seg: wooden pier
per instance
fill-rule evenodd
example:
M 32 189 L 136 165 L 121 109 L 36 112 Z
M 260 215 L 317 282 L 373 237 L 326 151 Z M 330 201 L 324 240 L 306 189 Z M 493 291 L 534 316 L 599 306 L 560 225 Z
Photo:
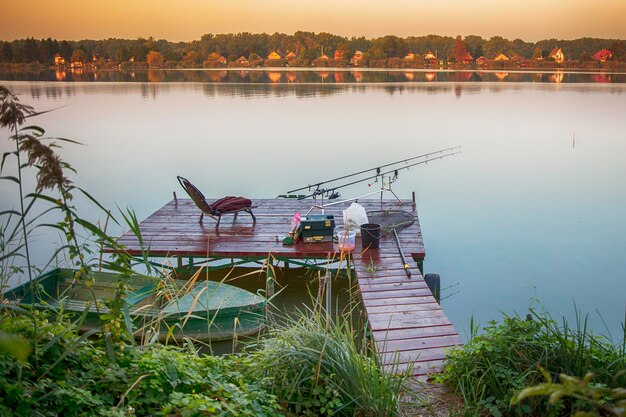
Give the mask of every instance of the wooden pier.
M 404 256 L 410 261 L 412 277 L 407 278 L 394 238 L 382 237 L 379 249 L 361 251 L 361 243 L 358 237 L 355 250 L 351 255 L 351 262 L 357 277 L 360 291 L 381 366 L 393 372 L 392 363 L 400 363 L 396 370 L 403 370 L 410 366 L 414 375 L 420 379 L 426 379 L 428 374 L 440 371 L 447 348 L 462 343 L 458 334 L 426 285 L 421 271 L 425 254 L 419 219 L 399 234 Z M 242 213 L 234 220 L 232 215 L 223 217 L 218 230 L 213 219 L 205 217 L 203 223 L 198 223 L 200 212 L 190 199 L 179 199 L 170 202 L 140 223 L 143 247 L 132 233 L 125 233 L 117 241 L 126 246 L 131 254 L 141 255 L 143 251 L 152 257 L 176 258 L 181 265 L 186 258 L 192 263 L 198 259 L 236 259 L 246 261 L 271 259 L 285 263 L 316 259 L 322 260 L 340 256 L 341 252 L 337 244 L 329 243 L 282 245 L 282 238 L 289 230 L 294 212 L 306 213 L 313 204 L 311 200 L 281 199 L 253 200 L 257 220 L 255 224 L 249 215 Z M 418 216 L 411 201 L 383 200 L 359 200 L 366 210 L 407 210 Z M 349 204 L 345 203 L 326 208 L 326 214 L 334 214 L 338 231 L 342 226 L 342 212 Z

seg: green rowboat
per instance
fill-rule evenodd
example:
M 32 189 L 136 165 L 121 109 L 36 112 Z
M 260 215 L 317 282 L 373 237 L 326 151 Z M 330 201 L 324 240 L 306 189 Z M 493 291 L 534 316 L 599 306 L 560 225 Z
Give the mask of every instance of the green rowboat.
M 162 280 L 143 276 L 135 276 L 130 278 L 126 304 L 136 338 L 157 338 L 162 341 L 169 339 L 181 340 L 185 337 L 201 340 L 227 340 L 256 333 L 260 330 L 264 322 L 266 301 L 263 297 L 227 284 L 211 281 Z M 112 273 L 94 272 L 95 283 L 86 285 L 73 279 L 75 271 L 67 269 L 55 269 L 37 278 L 32 284 L 26 283 L 6 292 L 4 300 L 41 309 L 63 310 L 70 318 L 79 317 L 87 310 L 87 315 L 82 327 L 83 331 L 101 326 L 102 322 L 101 316 L 110 312 L 104 301 L 113 299 L 117 287 L 118 276 Z M 29 290 L 34 287 L 38 288 L 37 297 Z

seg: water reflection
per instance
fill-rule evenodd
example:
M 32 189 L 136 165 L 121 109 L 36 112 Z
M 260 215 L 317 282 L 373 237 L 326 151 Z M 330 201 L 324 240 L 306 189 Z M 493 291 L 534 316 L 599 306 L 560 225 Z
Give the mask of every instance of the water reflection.
M 169 83 L 159 82 L 163 76 L 163 72 L 149 71 L 147 75 L 149 81 L 142 83 L 66 83 L 44 82 L 26 84 L 16 83 L 16 93 L 29 95 L 33 99 L 63 99 L 77 94 L 92 95 L 108 94 L 115 95 L 125 95 L 138 94 L 147 99 L 156 99 L 159 95 L 181 90 L 200 92 L 208 97 L 281 97 L 294 96 L 298 98 L 315 98 L 359 92 L 382 90 L 390 95 L 407 93 L 450 94 L 460 97 L 466 94 L 488 94 L 519 90 L 523 88 L 545 89 L 552 90 L 552 83 L 559 83 L 563 88 L 583 93 L 593 92 L 598 90 L 618 94 L 626 93 L 626 84 L 611 83 L 612 78 L 609 74 L 595 74 L 596 84 L 566 84 L 563 73 L 546 75 L 552 82 L 535 84 L 496 82 L 483 82 L 484 73 L 467 73 L 459 76 L 447 83 L 437 82 L 438 73 L 427 73 L 422 75 L 432 78 L 433 82 L 413 83 L 372 83 L 354 84 L 337 82 L 350 74 L 343 72 L 322 72 L 317 75 L 323 83 L 309 84 L 301 84 L 296 81 L 297 72 L 270 72 L 266 74 L 271 83 L 229 84 L 216 82 L 204 83 Z M 490 74 L 505 80 L 516 80 L 519 74 L 503 73 Z M 212 74 L 218 79 L 225 76 L 226 71 L 219 71 Z M 414 76 L 414 73 L 402 73 L 402 77 Z M 533 75 L 538 78 L 541 73 Z M 8 82 L 9 87 L 14 83 Z
M 329 70 L 322 71 L 294 70 L 280 71 L 275 69 L 269 70 L 160 70 L 128 71 L 116 70 L 90 71 L 79 68 L 74 68 L 69 71 L 52 69 L 14 72 L 10 71 L 0 71 L 0 80 L 15 81 L 58 81 L 79 82 L 83 81 L 104 82 L 200 82 L 227 83 L 329 83 L 398 83 L 441 82 L 522 82 L 545 83 L 626 83 L 626 73 L 616 73 L 566 72 L 560 71 L 555 72 L 493 71 L 425 71 L 421 70 L 411 71 L 404 70 L 390 71 L 385 70 L 373 71 L 335 70 L 331 78 Z

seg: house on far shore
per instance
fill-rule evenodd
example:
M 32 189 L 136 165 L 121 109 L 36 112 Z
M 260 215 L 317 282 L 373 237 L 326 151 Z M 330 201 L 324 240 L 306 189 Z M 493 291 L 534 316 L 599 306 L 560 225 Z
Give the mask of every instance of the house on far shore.
M 296 59 L 297 57 L 295 53 L 291 52 L 289 52 L 285 57 L 285 59 L 289 60 Z
M 245 67 L 249 66 L 249 62 L 242 54 L 236 61 L 237 65 L 244 67 Z
M 270 60 L 279 60 L 283 58 L 275 51 L 272 51 L 268 56 L 267 59 Z
M 412 52 L 409 52 L 404 58 L 405 61 L 412 61 L 416 59 L 416 55 Z
M 363 53 L 360 51 L 356 51 L 352 58 L 351 57 L 350 64 L 352 64 L 354 66 L 360 66 L 362 63 L 364 59 Z
M 338 49 L 334 51 L 334 54 L 333 59 L 336 60 L 343 60 L 344 58 L 344 51 Z
M 222 66 L 226 66 L 227 62 L 227 59 L 223 56 L 221 54 L 217 60 L 217 63 Z
M 475 60 L 477 66 L 480 67 L 486 66 L 489 60 L 485 57 L 483 56 L 481 56 Z
M 603 63 L 612 58 L 613 54 L 610 50 L 604 49 L 599 50 L 599 51 L 592 55 L 592 59 L 599 62 Z
M 433 52 L 429 50 L 425 55 L 424 53 L 424 64 L 432 66 L 436 66 L 438 63 L 438 61 L 436 55 L 432 53 Z
M 459 60 L 458 62 L 465 65 L 470 64 L 473 62 L 474 62 L 474 58 L 472 56 L 469 52 L 466 52 Z
M 503 53 L 499 53 L 494 57 L 494 61 L 509 61 L 509 58 Z
M 553 49 L 549 55 L 549 58 L 551 58 L 557 63 L 562 63 L 565 61 L 565 57 L 561 49 L 557 47 Z
M 63 57 L 59 54 L 58 53 L 54 55 L 54 64 L 58 66 L 63 65 L 65 65 L 65 61 Z

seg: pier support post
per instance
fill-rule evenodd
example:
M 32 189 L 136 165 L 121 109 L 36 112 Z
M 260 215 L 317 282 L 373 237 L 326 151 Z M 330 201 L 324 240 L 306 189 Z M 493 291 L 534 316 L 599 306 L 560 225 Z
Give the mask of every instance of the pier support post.
M 326 306 L 326 312 L 327 322 L 328 324 L 330 317 L 331 319 L 332 297 L 332 274 L 328 271 L 327 270 L 325 274 L 326 292 L 325 302 Z
M 417 258 L 419 259 L 415 259 L 417 266 L 421 273 L 423 277 L 424 275 L 424 269 L 423 271 L 424 259 L 422 258 Z
M 271 259 L 268 259 L 267 265 L 266 280 L 266 298 L 270 298 L 274 295 L 275 285 L 275 278 L 273 266 Z

